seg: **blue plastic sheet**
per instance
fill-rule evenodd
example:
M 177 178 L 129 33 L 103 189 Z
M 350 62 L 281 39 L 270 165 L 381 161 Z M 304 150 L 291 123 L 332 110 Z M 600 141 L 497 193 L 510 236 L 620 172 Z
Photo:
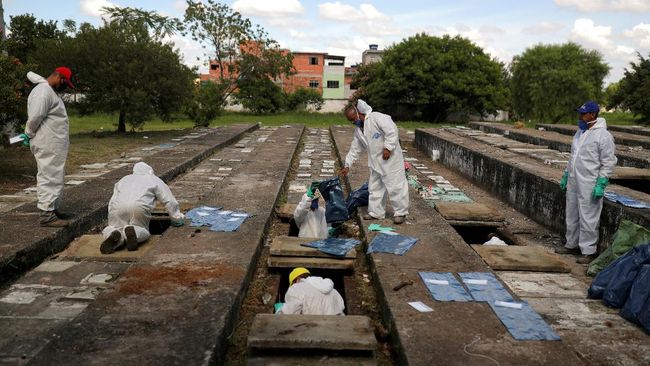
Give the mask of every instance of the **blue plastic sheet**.
M 613 192 L 607 191 L 604 195 L 608 200 L 619 203 L 625 206 L 633 208 L 637 208 L 646 209 L 650 208 L 650 204 L 634 199 L 630 197 Z
M 465 302 L 472 301 L 472 297 L 467 292 L 460 282 L 456 279 L 452 273 L 444 272 L 418 272 L 421 278 L 434 299 L 438 301 L 446 301 Z M 445 280 L 448 284 L 443 284 Z
M 320 182 L 318 189 L 326 202 L 326 223 L 341 223 L 346 221 L 349 219 L 347 206 L 340 183 L 339 177 L 336 177 Z
M 513 297 L 508 292 L 494 275 L 494 274 L 486 272 L 467 272 L 465 273 L 458 273 L 464 284 L 469 290 L 474 300 L 480 302 L 487 302 L 502 301 L 509 302 L 513 301 Z M 483 280 L 486 284 L 482 284 Z
M 370 244 L 367 253 L 375 253 L 379 252 L 388 253 L 399 255 L 403 255 L 417 242 L 418 238 L 400 235 L 388 235 L 390 234 L 381 233 L 377 234 Z
M 594 299 L 607 298 L 606 305 L 614 307 L 621 307 L 625 302 L 632 284 L 633 279 L 636 274 L 644 264 L 650 264 L 650 242 L 633 248 L 624 255 L 618 258 L 604 269 L 597 274 L 588 290 L 588 297 Z
M 519 340 L 562 340 L 547 323 L 543 319 L 538 313 L 533 310 L 527 302 L 516 302 L 522 305 L 520 309 L 501 306 L 496 305 L 492 300 L 489 304 L 497 316 L 507 329 L 514 339 Z
M 650 332 L 650 309 L 650 265 L 644 265 L 638 273 L 631 288 L 629 296 L 619 314 L 624 318 L 637 324 L 641 325 L 645 328 L 646 332 Z
M 300 245 L 317 249 L 324 253 L 337 256 L 343 256 L 353 248 L 361 242 L 355 239 L 331 238 L 320 240 L 307 243 L 303 243 Z
M 368 188 L 368 184 L 366 181 L 361 187 L 354 191 L 350 193 L 347 199 L 346 204 L 349 216 L 352 216 L 358 207 L 368 206 L 369 193 Z
M 210 226 L 209 231 L 224 232 L 232 232 L 237 230 L 241 225 L 250 215 L 246 213 L 233 211 L 223 210 L 219 207 L 202 206 L 191 210 L 186 214 L 186 217 L 191 220 L 190 226 L 196 227 L 201 226 Z

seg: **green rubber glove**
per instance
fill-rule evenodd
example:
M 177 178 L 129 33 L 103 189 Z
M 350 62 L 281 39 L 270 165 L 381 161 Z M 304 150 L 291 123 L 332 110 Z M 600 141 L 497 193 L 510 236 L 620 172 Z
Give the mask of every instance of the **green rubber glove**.
M 307 187 L 307 195 L 309 198 L 313 198 L 314 197 L 314 193 L 320 184 L 320 182 L 314 181 L 308 186 Z
M 22 144 L 27 147 L 31 146 L 30 145 L 30 138 L 27 134 L 23 133 L 24 134 L 19 135 L 19 137 L 23 138 Z
M 276 314 L 282 307 L 283 307 L 284 303 L 275 303 L 274 306 L 274 310 Z
M 565 170 L 560 182 L 559 183 L 560 187 L 563 192 L 566 192 L 569 175 L 569 172 Z
M 603 197 L 605 192 L 605 189 L 609 182 L 608 178 L 604 177 L 599 177 L 597 180 L 592 192 L 592 196 L 597 199 Z
M 172 219 L 170 223 L 172 226 L 176 227 L 180 227 L 184 225 L 184 219 L 180 218 L 182 219 Z

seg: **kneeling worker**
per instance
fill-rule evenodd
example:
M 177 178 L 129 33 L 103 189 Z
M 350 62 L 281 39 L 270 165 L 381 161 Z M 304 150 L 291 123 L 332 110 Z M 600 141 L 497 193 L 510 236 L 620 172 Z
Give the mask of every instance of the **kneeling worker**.
M 290 286 L 285 296 L 285 303 L 277 312 L 277 314 L 300 314 L 323 315 L 344 315 L 343 311 L 345 307 L 344 302 L 338 291 L 334 289 L 334 285 L 331 279 L 319 277 L 311 276 L 309 271 L 305 268 L 298 267 L 294 269 L 289 276 Z
M 100 251 L 104 254 L 110 254 L 126 245 L 127 249 L 131 251 L 137 250 L 139 244 L 147 240 L 150 236 L 148 229 L 152 211 L 156 200 L 161 201 L 165 206 L 171 218 L 171 226 L 182 226 L 184 222 L 184 216 L 179 209 L 179 205 L 168 186 L 159 178 L 155 176 L 152 168 L 144 162 L 137 162 L 133 169 L 133 173 L 124 177 L 114 185 L 114 192 L 108 206 L 108 225 L 102 232 L 105 239 L 101 244 Z
M 319 182 L 314 182 L 307 188 L 307 192 L 303 196 L 301 202 L 299 203 L 294 211 L 294 219 L 299 228 L 299 237 L 316 238 L 324 239 L 328 237 L 328 230 L 325 213 L 325 208 L 319 206 L 319 202 L 320 194 L 317 189 Z

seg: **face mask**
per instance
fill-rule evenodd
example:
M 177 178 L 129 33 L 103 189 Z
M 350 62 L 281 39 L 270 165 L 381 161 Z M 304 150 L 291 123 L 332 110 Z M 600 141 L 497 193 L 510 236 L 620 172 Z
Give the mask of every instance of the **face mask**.
M 317 210 L 319 206 L 318 203 L 318 199 L 316 199 L 311 201 L 311 205 L 310 206 L 311 210 Z
M 585 131 L 588 129 L 588 125 L 587 122 L 581 121 L 583 120 L 578 120 L 578 126 L 580 130 Z
M 363 128 L 363 121 L 360 119 L 356 119 L 358 120 L 354 121 L 354 125 L 358 127 L 359 128 Z

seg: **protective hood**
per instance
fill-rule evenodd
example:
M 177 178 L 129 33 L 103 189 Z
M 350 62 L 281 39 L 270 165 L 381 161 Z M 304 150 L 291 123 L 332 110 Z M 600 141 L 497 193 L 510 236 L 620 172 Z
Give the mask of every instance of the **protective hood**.
M 320 277 L 311 276 L 302 280 L 309 284 L 315 288 L 320 292 L 324 294 L 330 293 L 334 288 L 332 280 L 328 278 L 324 278 Z
M 358 111 L 363 114 L 366 115 L 370 114 L 372 111 L 372 107 L 367 104 L 366 102 L 361 99 L 360 98 L 357 102 L 357 106 L 356 106 Z
M 31 82 L 35 84 L 42 83 L 46 83 L 47 81 L 46 79 L 39 75 L 31 71 L 27 73 L 27 77 Z
M 149 175 L 154 175 L 154 172 L 152 168 L 147 164 L 143 162 L 139 162 L 134 165 L 133 172 L 135 174 L 139 174 L 144 175 L 148 174 Z
M 596 122 L 591 128 L 591 129 L 595 129 L 600 128 L 607 129 L 606 121 L 604 118 L 598 117 L 600 118 L 597 118 Z

